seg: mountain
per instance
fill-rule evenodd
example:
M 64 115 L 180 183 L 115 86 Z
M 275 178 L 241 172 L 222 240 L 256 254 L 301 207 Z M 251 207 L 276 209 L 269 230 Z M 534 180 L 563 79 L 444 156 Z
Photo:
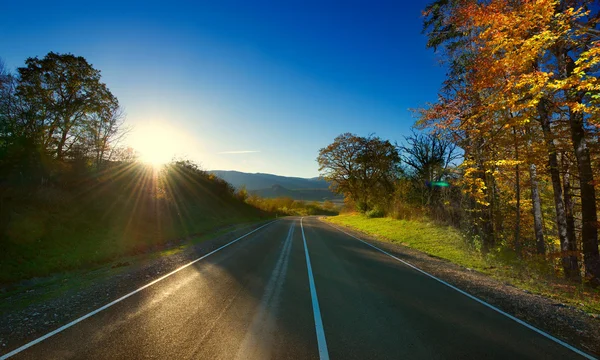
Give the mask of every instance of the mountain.
M 296 200 L 313 201 L 319 201 L 330 200 L 338 202 L 344 198 L 333 193 L 328 189 L 301 189 L 291 190 L 279 185 L 273 185 L 271 188 L 249 191 L 264 198 L 286 197 L 290 197 Z
M 215 170 L 210 172 L 230 183 L 237 188 L 244 186 L 249 192 L 266 198 L 283 197 L 290 197 L 296 200 L 313 201 L 335 200 L 339 201 L 344 198 L 330 191 L 328 182 L 319 178 L 308 178 L 290 177 L 261 173 L 247 173 L 236 171 Z
M 261 173 L 247 173 L 236 171 L 231 171 L 215 170 L 209 172 L 214 174 L 228 182 L 235 187 L 238 188 L 245 185 L 248 191 L 265 189 L 270 188 L 274 185 L 279 185 L 290 190 L 305 189 L 326 189 L 330 186 L 326 181 L 318 178 L 308 178 L 290 177 Z

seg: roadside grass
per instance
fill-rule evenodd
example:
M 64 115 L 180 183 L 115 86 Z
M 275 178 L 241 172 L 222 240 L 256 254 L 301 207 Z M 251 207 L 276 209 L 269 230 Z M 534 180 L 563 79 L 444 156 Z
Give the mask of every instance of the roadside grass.
M 78 225 L 72 231 L 55 231 L 56 235 L 47 237 L 42 241 L 36 241 L 29 243 L 11 244 L 0 257 L 0 283 L 8 284 L 24 279 L 47 276 L 55 272 L 70 271 L 82 269 L 91 269 L 113 261 L 125 261 L 125 257 L 146 254 L 156 254 L 156 256 L 164 256 L 178 252 L 191 243 L 198 243 L 212 236 L 217 236 L 219 232 L 224 232 L 223 227 L 266 219 L 259 217 L 248 216 L 226 217 L 220 220 L 214 219 L 203 219 L 201 214 L 197 214 L 197 221 L 192 221 L 186 226 L 175 224 L 159 234 L 149 232 L 145 235 L 138 232 L 133 234 L 125 232 L 121 234 L 116 234 L 116 229 L 104 228 L 100 225 L 89 227 L 84 231 L 77 231 Z M 147 229 L 153 228 L 149 223 Z
M 254 208 L 235 196 L 230 185 L 200 170 L 184 166 L 170 166 L 159 172 L 141 164 L 126 165 L 112 167 L 97 175 L 89 175 L 74 184 L 46 186 L 33 186 L 13 185 L 0 187 L 0 289 L 16 282 L 37 277 L 43 277 L 56 273 L 90 268 L 129 256 L 157 252 L 170 248 L 186 239 L 210 233 L 226 226 L 262 220 L 270 218 L 273 214 Z
M 149 260 L 170 256 L 181 252 L 189 247 L 220 236 L 232 231 L 253 225 L 260 220 L 240 222 L 224 223 L 220 226 L 208 230 L 200 234 L 188 237 L 166 249 L 142 254 L 123 255 L 109 262 L 92 265 L 71 271 L 57 272 L 45 277 L 34 278 L 4 287 L 0 293 L 0 313 L 17 311 L 26 308 L 33 303 L 42 303 L 47 300 L 60 297 L 69 292 L 75 293 L 98 281 L 118 275 L 144 263 Z M 32 291 L 36 296 L 22 296 Z
M 506 253 L 491 253 L 484 256 L 478 251 L 469 245 L 466 239 L 457 229 L 447 226 L 442 226 L 426 220 L 398 220 L 390 218 L 368 218 L 364 215 L 354 214 L 345 214 L 337 216 L 324 218 L 326 222 L 351 228 L 375 237 L 380 240 L 406 246 L 490 276 L 500 281 L 535 294 L 542 295 L 558 302 L 578 308 L 588 313 L 600 314 L 600 289 L 593 289 L 588 286 L 567 281 L 539 261 L 534 259 L 526 261 L 518 259 Z

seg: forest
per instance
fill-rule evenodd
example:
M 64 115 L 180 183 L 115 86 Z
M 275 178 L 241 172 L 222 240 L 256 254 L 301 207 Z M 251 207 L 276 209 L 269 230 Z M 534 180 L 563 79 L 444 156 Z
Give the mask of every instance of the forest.
M 388 215 L 398 218 L 424 216 L 461 229 L 471 243 L 483 252 L 499 251 L 510 252 L 519 259 L 541 261 L 569 280 L 600 285 L 600 258 L 598 244 L 598 190 L 600 186 L 600 83 L 598 79 L 600 67 L 600 8 L 592 1 L 437 0 L 424 9 L 424 33 L 427 37 L 427 46 L 436 52 L 448 72 L 436 102 L 414 110 L 416 131 L 398 145 L 374 136 L 362 137 L 352 134 L 342 134 L 329 146 L 321 149 L 318 159 L 322 175 L 358 209 L 370 216 Z

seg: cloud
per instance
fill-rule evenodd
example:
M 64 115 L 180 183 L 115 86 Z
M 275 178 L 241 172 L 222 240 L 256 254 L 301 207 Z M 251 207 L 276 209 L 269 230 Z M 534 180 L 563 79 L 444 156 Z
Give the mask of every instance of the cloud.
M 261 151 L 251 150 L 241 150 L 239 151 L 226 151 L 216 153 L 218 154 L 241 154 L 254 153 L 258 153 Z

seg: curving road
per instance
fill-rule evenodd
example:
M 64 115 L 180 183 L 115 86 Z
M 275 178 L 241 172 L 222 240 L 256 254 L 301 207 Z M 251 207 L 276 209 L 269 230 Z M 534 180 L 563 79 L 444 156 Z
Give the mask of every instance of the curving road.
M 527 327 L 365 243 L 314 218 L 285 218 L 263 227 L 219 250 L 106 308 L 14 354 L 15 359 L 171 358 L 176 359 L 519 359 L 574 359 L 586 356 Z

